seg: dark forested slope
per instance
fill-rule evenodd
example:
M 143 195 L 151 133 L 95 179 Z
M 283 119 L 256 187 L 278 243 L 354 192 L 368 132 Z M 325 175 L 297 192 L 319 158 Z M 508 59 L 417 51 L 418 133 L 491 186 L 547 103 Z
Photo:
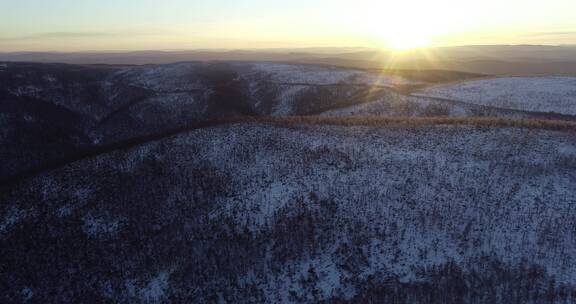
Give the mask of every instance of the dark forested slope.
M 287 126 L 246 123 L 199 129 L 159 141 L 73 163 L 37 177 L 2 188 L 0 246 L 3 250 L 2 285 L 4 302 L 18 302 L 27 297 L 63 302 L 92 300 L 122 302 L 307 302 L 330 301 L 426 303 L 462 303 L 559 302 L 576 299 L 575 223 L 576 142 L 573 132 L 515 128 L 497 128 L 454 126 L 388 127 L 362 126 Z

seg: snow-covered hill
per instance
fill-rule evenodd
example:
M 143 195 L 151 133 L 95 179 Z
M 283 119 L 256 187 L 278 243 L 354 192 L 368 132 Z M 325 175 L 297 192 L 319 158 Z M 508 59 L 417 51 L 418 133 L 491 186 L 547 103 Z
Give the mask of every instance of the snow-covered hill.
M 425 83 L 366 71 L 322 66 L 240 62 L 194 62 L 163 65 L 125 66 L 79 66 L 52 64 L 0 63 L 0 302 L 85 303 L 99 302 L 144 303 L 576 303 L 576 143 L 574 79 L 565 77 L 501 78 L 430 87 L 413 96 L 405 93 Z
M 357 70 L 323 66 L 287 64 L 269 63 L 253 63 L 248 66 L 249 72 L 246 76 L 252 79 L 257 79 L 277 83 L 320 85 L 353 84 L 379 86 L 392 88 L 398 85 L 415 84 L 420 83 L 415 81 L 411 81 L 401 77 L 380 75 L 373 73 Z
M 388 87 L 409 82 L 397 78 L 381 76 L 360 71 L 317 66 L 262 63 L 196 63 L 159 65 L 129 66 L 79 66 L 58 64 L 4 63 L 0 72 L 0 151 L 7 161 L 0 168 L 0 179 L 17 173 L 30 167 L 79 150 L 161 132 L 204 120 L 240 115 L 257 116 L 282 116 L 315 114 L 335 108 L 373 100 L 377 93 L 370 93 L 375 85 Z
M 370 116 L 393 117 L 496 117 L 514 119 L 537 119 L 571 121 L 576 120 L 576 116 L 564 115 L 552 113 L 545 113 L 522 110 L 514 110 L 465 102 L 461 101 L 414 95 L 409 95 L 398 93 L 391 91 L 379 91 L 371 95 L 370 99 L 350 106 L 328 110 L 320 114 L 320 116 L 339 117 Z
M 532 114 L 511 111 L 453 101 L 441 100 L 425 97 L 412 96 L 389 91 L 383 91 L 373 97 L 373 100 L 346 107 L 330 110 L 322 113 L 321 116 L 339 117 L 354 116 L 372 116 L 395 117 L 443 117 L 447 116 L 452 117 L 498 117 L 521 118 L 531 118 Z
M 441 85 L 428 88 L 418 93 L 417 96 L 425 96 L 451 99 L 469 103 L 517 110 L 543 112 L 551 112 L 570 115 L 576 115 L 576 77 L 510 77 L 506 78 L 497 78 L 481 80 L 474 80 L 452 85 Z
M 247 86 L 251 102 L 254 108 L 261 115 L 284 116 L 317 114 L 324 111 L 339 107 L 370 101 L 374 98 L 381 89 L 392 89 L 402 85 L 415 85 L 421 83 L 398 77 L 381 75 L 364 71 L 321 66 L 268 63 L 235 64 L 235 66 L 239 71 L 239 79 L 244 80 Z
M 75 162 L 32 179 L 2 189 L 0 211 L 0 246 L 3 250 L 0 283 L 6 292 L 1 295 L 4 302 L 17 302 L 26 297 L 64 302 L 153 302 L 315 303 L 322 301 L 338 301 L 392 303 L 448 303 L 570 303 L 576 295 L 576 191 L 576 138 L 572 131 L 559 132 L 534 129 L 453 126 L 389 127 L 245 124 L 234 124 L 200 129 L 133 148 Z
M 362 115 L 395 116 L 448 116 L 463 117 L 478 116 L 549 119 L 574 119 L 567 117 L 528 112 L 534 110 L 545 110 L 544 106 L 560 108 L 557 112 L 569 114 L 574 102 L 570 88 L 570 78 L 517 78 L 473 81 L 454 86 L 433 87 L 424 91 L 424 95 L 458 98 L 462 97 L 463 101 L 442 100 L 420 96 L 409 96 L 398 92 L 400 87 L 419 85 L 423 83 L 394 76 L 388 76 L 366 71 L 322 66 L 267 63 L 208 63 L 192 62 L 163 65 L 126 66 L 80 66 L 57 64 L 3 63 L 0 72 L 0 151 L 6 160 L 0 167 L 0 179 L 63 156 L 76 153 L 80 150 L 159 133 L 196 122 L 233 116 L 288 116 L 311 115 L 338 116 Z M 457 93 L 467 91 L 469 86 L 478 92 L 479 101 Z M 515 105 L 510 107 L 528 111 L 507 110 L 502 100 Z M 533 103 L 517 104 L 518 100 L 537 100 Z M 453 92 L 445 96 L 435 91 Z

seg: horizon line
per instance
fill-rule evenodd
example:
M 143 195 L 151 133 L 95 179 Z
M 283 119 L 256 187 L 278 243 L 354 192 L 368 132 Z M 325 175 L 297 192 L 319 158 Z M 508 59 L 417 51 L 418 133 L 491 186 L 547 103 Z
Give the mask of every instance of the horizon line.
M 309 46 L 307 47 L 273 47 L 239 48 L 197 48 L 175 49 L 123 49 L 89 50 L 71 50 L 67 51 L 59 50 L 32 50 L 10 51 L 0 51 L 0 54 L 33 54 L 44 53 L 61 54 L 84 53 L 126 53 L 149 52 L 167 53 L 182 52 L 198 52 L 202 51 L 211 52 L 229 52 L 252 51 L 295 51 L 300 50 L 323 49 L 329 50 L 332 49 L 361 49 L 385 51 L 397 51 L 391 48 L 368 46 Z M 470 44 L 439 46 L 428 46 L 403 50 L 408 52 L 412 51 L 431 49 L 444 49 L 470 47 L 576 47 L 576 44 L 522 44 Z

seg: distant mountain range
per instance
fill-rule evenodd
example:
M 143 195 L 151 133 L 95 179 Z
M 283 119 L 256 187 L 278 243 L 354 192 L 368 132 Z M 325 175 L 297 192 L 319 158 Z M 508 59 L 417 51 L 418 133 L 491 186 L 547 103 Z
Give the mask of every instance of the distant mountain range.
M 505 75 L 576 75 L 576 46 L 497 45 L 495 46 L 468 46 L 435 48 L 407 51 L 400 53 L 364 48 L 323 48 L 244 50 L 204 50 L 182 51 L 147 51 L 125 52 L 80 52 L 74 53 L 30 52 L 0 53 L 0 61 L 15 61 L 90 64 L 161 64 L 185 61 L 266 61 L 322 64 L 349 67 L 375 69 L 450 70 L 474 73 Z

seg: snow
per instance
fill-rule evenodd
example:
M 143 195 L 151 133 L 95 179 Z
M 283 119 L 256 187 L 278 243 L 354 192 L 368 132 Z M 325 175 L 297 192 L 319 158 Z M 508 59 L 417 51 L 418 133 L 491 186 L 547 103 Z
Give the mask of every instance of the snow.
M 161 303 L 164 297 L 165 292 L 169 285 L 168 281 L 169 277 L 169 273 L 165 272 L 161 272 L 158 276 L 154 277 L 148 284 L 146 287 L 138 291 L 139 299 L 143 301 L 143 303 Z
M 102 216 L 96 216 L 89 214 L 82 218 L 83 224 L 82 229 L 88 236 L 93 237 L 98 237 L 102 236 L 117 233 L 122 224 L 121 221 L 117 219 L 112 219 Z
M 239 73 L 239 77 L 244 83 L 253 108 L 261 115 L 280 116 L 302 115 L 315 114 L 337 105 L 344 105 L 353 104 L 353 99 L 365 97 L 369 90 L 376 96 L 382 91 L 402 85 L 420 83 L 395 76 L 391 76 L 351 69 L 321 66 L 294 64 L 264 63 L 244 63 L 233 65 Z
M 33 215 L 33 210 L 20 209 L 16 207 L 11 207 L 7 212 L 7 214 L 3 215 L 0 219 L 0 238 L 4 237 L 8 233 L 9 233 L 11 228 L 12 228 L 29 217 Z
M 258 252 L 242 251 L 234 277 L 240 286 L 258 286 L 270 301 L 287 301 L 292 292 L 304 297 L 309 296 L 300 283 L 312 267 L 317 275 L 312 285 L 321 299 L 339 298 L 350 299 L 357 293 L 352 283 L 369 278 L 397 278 L 400 282 L 411 283 L 425 279 L 414 269 L 433 269 L 452 262 L 468 272 L 484 257 L 493 257 L 512 268 L 527 260 L 553 274 L 557 283 L 576 284 L 576 256 L 574 170 L 570 170 L 576 150 L 576 140 L 571 133 L 555 131 L 457 126 L 442 126 L 394 128 L 357 126 L 273 126 L 265 124 L 233 124 L 196 130 L 141 146 L 73 163 L 29 182 L 44 187 L 36 190 L 43 198 L 43 208 L 54 211 L 54 221 L 67 221 L 91 237 L 116 238 L 120 229 L 138 229 L 134 237 L 148 250 L 143 255 L 159 253 L 153 269 L 165 269 L 164 248 L 186 248 L 180 256 L 185 269 L 204 266 L 210 283 L 219 284 L 216 264 L 201 265 L 185 263 L 213 263 L 202 248 L 226 249 L 211 229 L 228 237 L 254 238 Z M 138 276 L 118 288 L 126 291 L 133 301 L 154 303 L 164 301 L 170 292 L 169 271 Z M 140 258 L 125 257 L 129 269 L 143 270 Z M 2 223 L 17 223 L 19 211 L 4 216 Z M 71 212 L 65 207 L 81 200 L 83 212 Z M 134 186 L 126 191 L 111 190 L 110 185 Z M 291 254 L 284 256 L 281 247 L 290 242 Z M 23 201 L 30 201 L 28 189 L 22 189 Z M 311 233 L 312 238 L 297 239 L 302 232 Z M 142 204 L 142 197 L 151 197 L 148 205 Z M 158 172 L 150 168 L 161 168 L 162 179 L 158 179 Z M 131 208 L 121 208 L 117 202 L 129 204 Z M 114 200 L 104 200 L 112 191 Z M 67 180 L 61 177 L 80 172 Z M 262 253 L 256 258 L 242 256 Z M 227 289 L 242 288 L 224 284 Z M 202 240 L 196 248 L 194 241 Z
M 290 169 L 281 153 L 258 159 L 258 164 L 232 164 L 225 160 L 230 157 L 218 153 L 212 156 L 214 160 L 229 169 L 237 168 L 238 173 L 232 175 L 250 181 L 252 186 L 246 188 L 250 195 L 239 193 L 233 201 L 224 198 L 219 202 L 230 206 L 220 209 L 238 220 L 238 225 L 256 225 L 250 230 L 259 230 L 258 226 L 271 222 L 275 210 L 280 210 L 291 204 L 297 195 L 313 190 L 321 197 L 332 197 L 341 202 L 339 217 L 348 219 L 361 218 L 378 226 L 386 227 L 388 222 L 395 221 L 407 230 L 407 235 L 398 246 L 402 254 L 399 261 L 388 260 L 391 254 L 374 255 L 374 269 L 393 269 L 398 276 L 410 275 L 412 266 L 419 264 L 423 266 L 439 264 L 452 260 L 461 263 L 471 255 L 496 253 L 511 262 L 543 255 L 550 270 L 571 283 L 575 274 L 571 271 L 556 268 L 554 261 L 558 256 L 553 252 L 530 252 L 531 240 L 517 237 L 537 232 L 542 223 L 542 213 L 533 213 L 535 198 L 543 194 L 539 185 L 553 184 L 557 189 L 551 201 L 559 202 L 574 199 L 570 180 L 557 173 L 545 176 L 536 175 L 528 178 L 521 191 L 521 196 L 510 197 L 511 201 L 523 202 L 523 208 L 516 213 L 508 213 L 509 220 L 495 224 L 477 224 L 489 230 L 483 251 L 460 253 L 458 246 L 447 231 L 462 231 L 469 221 L 476 218 L 478 208 L 494 208 L 495 214 L 500 214 L 499 207 L 487 205 L 489 198 L 478 194 L 475 200 L 462 204 L 447 199 L 430 206 L 423 202 L 446 195 L 440 189 L 448 187 L 458 192 L 463 190 L 456 186 L 466 180 L 479 189 L 493 188 L 494 193 L 505 194 L 514 184 L 514 178 L 499 180 L 500 185 L 494 184 L 490 174 L 506 174 L 502 171 L 489 173 L 491 166 L 487 161 L 461 162 L 454 163 L 454 149 L 467 151 L 477 149 L 478 153 L 492 153 L 500 148 L 490 138 L 505 138 L 522 134 L 520 130 L 493 131 L 492 136 L 470 130 L 470 134 L 462 133 L 458 136 L 435 135 L 430 137 L 409 136 L 391 145 L 386 137 L 367 138 L 359 134 L 357 140 L 352 137 L 309 135 L 285 131 L 279 134 L 285 148 L 300 150 L 305 154 L 306 148 L 296 148 L 304 143 L 317 142 L 333 151 L 341 151 L 347 155 L 353 155 L 354 162 L 361 166 L 345 175 L 316 162 L 311 164 L 314 176 L 305 177 L 306 168 L 294 161 L 289 162 Z M 424 214 L 439 210 L 460 215 L 451 219 L 448 213 L 444 219 L 451 228 L 420 231 L 409 230 L 413 224 L 408 206 L 396 205 L 392 202 L 408 199 L 423 203 L 419 207 Z M 403 163 L 421 163 L 420 167 L 409 175 L 417 187 L 406 197 L 397 197 L 394 189 L 410 188 L 406 178 L 397 175 Z M 525 168 L 551 165 L 553 161 L 541 155 L 532 148 L 526 148 L 521 157 Z M 278 181 L 265 188 L 256 178 L 265 172 L 270 172 L 270 168 L 277 168 L 272 173 Z M 575 147 L 574 142 L 556 142 L 555 155 L 563 155 Z M 560 209 L 545 216 L 554 218 L 558 214 L 566 214 L 569 205 L 547 207 Z M 260 138 L 267 135 L 244 130 L 248 138 Z M 428 259 L 419 259 L 418 255 L 423 250 L 430 252 Z M 387 202 L 386 206 L 370 207 L 372 202 Z M 347 206 L 347 202 L 367 202 L 366 206 L 361 205 Z M 349 187 L 364 189 L 361 193 L 348 191 Z M 507 244 L 509 253 L 501 252 L 502 244 Z M 439 248 L 433 250 L 433 242 L 441 242 Z M 253 212 L 259 204 L 262 212 Z M 363 185 L 366 180 L 372 181 L 372 185 Z M 354 130 L 345 130 L 346 134 L 354 134 Z M 522 227 L 516 227 L 515 223 L 524 223 Z M 403 215 L 404 222 L 400 222 L 399 214 Z M 433 173 L 434 178 L 424 177 Z M 514 170 L 522 172 L 519 167 Z
M 350 84 L 371 86 L 392 87 L 401 84 L 416 83 L 400 77 L 379 75 L 372 73 L 357 70 L 340 68 L 318 66 L 290 64 L 262 63 L 255 63 L 250 65 L 251 69 L 251 74 L 246 75 L 250 78 L 261 78 L 279 84 L 292 84 L 325 85 Z
M 197 64 L 187 63 L 177 63 L 179 64 L 162 65 L 142 67 L 125 69 L 118 72 L 109 79 L 109 81 L 117 81 L 120 79 L 126 79 L 130 85 L 157 91 L 193 90 L 199 89 L 203 89 L 204 87 L 194 74 L 197 69 Z
M 342 288 L 341 279 L 344 275 L 334 263 L 329 254 L 325 254 L 311 259 L 288 265 L 282 269 L 282 273 L 278 275 L 276 279 L 269 282 L 266 299 L 277 299 L 283 303 L 290 303 L 288 292 L 293 292 L 301 296 L 306 296 L 299 281 L 300 278 L 307 278 L 312 267 L 318 278 L 317 286 L 322 298 L 329 298 L 337 295 L 337 291 Z
M 338 109 L 330 110 L 322 113 L 321 116 L 335 117 L 352 116 L 375 116 L 398 117 L 444 116 L 463 117 L 473 116 L 474 112 L 467 105 L 449 103 L 428 98 L 405 95 L 393 92 L 382 92 L 372 101 Z
M 574 283 L 576 267 L 560 267 L 554 262 L 560 258 L 567 260 L 568 265 L 576 265 L 576 259 L 567 258 L 576 254 L 571 237 L 560 239 L 561 251 L 528 249 L 541 247 L 536 244 L 538 237 L 546 223 L 563 223 L 557 234 L 570 236 L 573 219 L 566 216 L 575 200 L 571 177 L 565 172 L 552 170 L 559 159 L 573 157 L 576 144 L 569 136 L 549 131 L 528 134 L 522 129 L 497 129 L 480 131 L 472 128 L 437 127 L 423 132 L 404 130 L 388 131 L 365 127 L 325 127 L 314 130 L 234 126 L 195 131 L 173 140 L 177 151 L 194 150 L 198 158 L 186 161 L 209 163 L 220 172 L 227 172 L 233 179 L 230 183 L 244 185 L 232 194 L 216 198 L 215 205 L 219 207 L 211 212 L 211 219 L 230 218 L 240 227 L 247 227 L 251 232 L 266 229 L 282 211 L 298 202 L 303 194 L 314 192 L 320 198 L 333 198 L 339 207 L 336 217 L 341 223 L 351 223 L 358 219 L 374 228 L 390 229 L 392 223 L 404 230 L 404 236 L 396 248 L 376 242 L 363 249 L 371 254 L 369 271 L 388 270 L 407 281 L 413 280 L 412 267 L 439 265 L 451 261 L 462 263 L 483 255 L 495 255 L 510 263 L 524 259 L 539 261 L 561 280 Z M 454 235 L 462 232 L 471 223 L 482 230 L 470 234 L 483 240 L 481 248 L 463 250 Z M 422 230 L 418 224 L 419 214 L 435 214 L 434 218 L 441 223 Z M 332 286 L 333 277 L 339 275 L 330 270 L 330 262 L 314 262 L 328 269 L 323 279 L 325 286 Z M 195 167 L 194 163 L 184 163 L 173 155 L 167 161 L 181 168 Z M 282 150 L 266 144 L 271 141 L 280 141 Z M 523 182 L 516 193 L 510 192 L 519 181 L 521 175 Z M 140 155 L 139 150 L 153 153 L 148 146 L 134 151 L 133 155 Z M 402 253 L 396 261 L 392 259 L 394 249 Z M 511 153 L 507 150 L 514 151 L 513 156 L 505 160 L 500 157 Z M 553 201 L 553 205 L 541 205 L 538 201 Z M 311 208 L 316 208 L 311 200 L 303 200 Z M 424 259 L 420 257 L 421 252 L 428 252 Z M 347 157 L 352 163 L 351 167 L 345 163 Z M 511 137 L 518 139 L 517 143 L 510 142 Z M 315 153 L 322 157 L 310 159 Z M 544 191 L 547 186 L 554 190 Z
M 53 75 L 45 75 L 41 78 L 44 80 L 51 83 L 55 83 L 59 80 Z
M 270 81 L 278 83 L 301 83 L 321 85 L 332 84 L 338 84 L 358 74 L 355 71 L 320 67 L 315 66 L 279 64 L 263 63 L 256 63 L 251 65 L 253 73 L 256 73 L 265 77 Z
M 282 86 L 283 90 L 282 89 L 277 99 L 278 99 L 278 103 L 274 105 L 272 112 L 272 116 L 285 116 L 292 115 L 294 112 L 293 105 L 294 107 L 294 102 L 298 96 L 302 94 L 307 88 L 306 86 L 293 85 L 295 86 Z
M 34 293 L 32 289 L 28 287 L 26 287 L 22 289 L 21 292 L 23 302 L 25 303 L 32 299 L 34 295 Z
M 501 78 L 468 81 L 459 84 L 434 86 L 423 90 L 415 95 L 443 98 L 461 101 L 474 104 L 517 110 L 543 112 L 551 112 L 570 115 L 576 115 L 576 77 L 505 77 Z
M 102 238 L 122 246 L 126 239 L 118 239 L 130 228 L 135 242 L 143 247 L 142 256 L 128 254 L 116 257 L 133 280 L 120 279 L 122 283 L 110 282 L 109 295 L 116 289 L 125 290 L 134 302 L 160 303 L 170 295 L 170 271 L 161 271 L 167 249 L 183 260 L 185 269 L 205 270 L 206 279 L 217 283 L 219 265 L 199 265 L 205 248 L 226 251 L 232 260 L 243 248 L 221 246 L 221 237 L 234 241 L 239 237 L 259 239 L 247 247 L 265 243 L 273 247 L 303 231 L 313 236 L 310 244 L 292 243 L 296 249 L 314 248 L 280 261 L 271 248 L 255 266 L 242 264 L 232 276 L 244 285 L 253 284 L 266 291 L 267 298 L 287 302 L 291 291 L 307 296 L 298 279 L 306 276 L 313 267 L 318 277 L 314 285 L 322 299 L 351 299 L 356 293 L 351 281 L 385 274 L 407 284 L 423 280 L 414 269 L 430 269 L 453 261 L 465 271 L 481 257 L 491 256 L 513 267 L 524 260 L 542 267 L 560 283 L 576 284 L 576 219 L 573 215 L 576 198 L 574 190 L 576 142 L 572 133 L 527 129 L 454 126 L 386 127 L 299 125 L 237 124 L 199 129 L 73 163 L 30 179 L 13 189 L 15 199 L 0 210 L 0 240 L 14 232 L 18 224 L 59 234 L 61 227 L 83 231 L 91 248 Z M 201 116 L 206 109 L 202 95 L 179 90 L 199 88 L 194 77 L 189 78 L 193 65 L 134 68 L 121 72 L 104 84 L 109 96 L 115 97 L 114 80 L 162 92 L 135 104 L 128 115 L 146 122 L 152 118 L 173 122 L 174 114 L 189 110 Z M 462 97 L 465 102 L 534 110 L 566 103 L 562 111 L 567 112 L 573 99 L 569 77 L 543 78 L 502 78 L 427 89 L 424 93 Z M 277 82 L 271 115 L 289 115 L 295 113 L 296 101 L 313 86 L 349 84 L 392 86 L 403 81 L 353 70 L 278 64 L 255 64 L 247 75 L 250 93 L 257 93 L 260 83 Z M 423 116 L 438 112 L 451 116 L 469 116 L 473 113 L 467 105 L 446 103 L 423 96 L 410 96 L 384 91 L 375 101 L 322 113 L 327 116 L 372 115 L 401 116 Z M 30 221 L 34 211 L 23 206 L 36 203 L 42 205 L 44 223 Z M 142 276 L 142 261 L 153 255 L 152 272 Z M 493 87 L 505 86 L 504 94 L 482 94 Z M 21 94 L 38 94 L 37 89 L 22 87 Z M 315 219 L 306 229 L 299 216 Z M 515 104 L 516 96 L 525 97 L 527 104 Z M 238 265 L 251 259 L 239 256 Z M 187 246 L 197 237 L 202 242 Z M 11 119 L 0 114 L 0 122 Z M 351 90 L 341 94 L 355 97 Z M 353 270 L 342 268 L 348 262 Z M 276 267 L 276 273 L 265 268 Z M 496 81 L 488 86 L 484 81 Z
M 392 92 L 387 92 L 373 101 L 339 109 L 331 110 L 322 113 L 321 116 L 339 117 L 340 116 L 363 116 L 367 115 L 388 116 L 420 116 L 430 104 L 431 102 L 425 98 L 417 98 Z M 407 115 L 406 110 L 409 110 L 411 113 Z
M 43 89 L 37 86 L 33 85 L 27 85 L 23 86 L 20 86 L 14 89 L 9 88 L 8 90 L 10 93 L 19 97 L 24 96 L 39 97 L 40 95 L 43 91 Z
M 170 107 L 174 109 L 189 105 L 193 105 L 196 103 L 195 96 L 187 93 L 173 93 L 169 94 L 164 94 L 160 97 L 155 97 L 150 101 L 166 107 Z

